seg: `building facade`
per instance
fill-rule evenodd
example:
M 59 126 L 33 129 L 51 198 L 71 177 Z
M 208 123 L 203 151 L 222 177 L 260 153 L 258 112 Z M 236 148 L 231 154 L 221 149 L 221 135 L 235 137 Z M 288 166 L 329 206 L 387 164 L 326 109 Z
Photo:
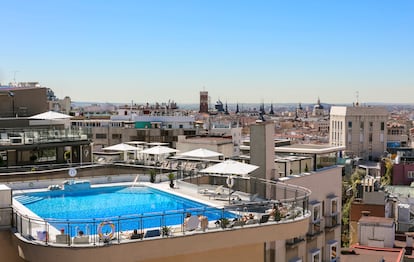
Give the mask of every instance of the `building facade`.
M 357 106 L 332 106 L 330 113 L 330 130 L 329 139 L 331 146 L 345 146 L 346 148 L 344 155 L 352 157 L 360 157 L 366 160 L 375 160 L 379 159 L 387 148 L 387 128 L 388 112 L 385 107 L 362 106 L 355 105 Z
M 208 100 L 209 102 L 208 96 L 208 92 L 206 91 L 201 91 L 200 94 L 200 105 L 199 112 L 202 113 L 208 113 Z

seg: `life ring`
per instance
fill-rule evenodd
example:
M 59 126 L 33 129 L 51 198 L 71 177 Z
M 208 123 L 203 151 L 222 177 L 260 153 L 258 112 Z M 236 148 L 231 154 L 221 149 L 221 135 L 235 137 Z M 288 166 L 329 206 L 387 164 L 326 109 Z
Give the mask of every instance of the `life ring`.
M 105 240 L 109 240 L 113 238 L 115 231 L 115 227 L 114 223 L 108 221 L 104 221 L 98 225 L 97 231 L 98 231 L 99 238 Z M 108 225 L 110 227 L 111 231 L 109 233 L 107 232 L 102 232 L 103 228 Z
M 227 176 L 226 182 L 229 188 L 232 188 L 234 185 L 234 181 L 233 177 L 229 176 L 228 178 Z

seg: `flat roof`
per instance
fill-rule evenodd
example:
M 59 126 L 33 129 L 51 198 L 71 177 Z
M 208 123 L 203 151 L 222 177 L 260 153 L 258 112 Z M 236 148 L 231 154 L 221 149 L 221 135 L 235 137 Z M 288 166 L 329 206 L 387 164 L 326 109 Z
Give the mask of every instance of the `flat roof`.
M 323 154 L 332 153 L 340 151 L 345 150 L 346 146 L 332 146 L 325 144 L 326 145 L 305 144 L 295 144 L 293 145 L 275 147 L 275 152 L 280 153 L 293 153 L 314 154 Z
M 343 249 L 341 253 L 340 260 L 342 262 L 357 262 L 378 261 L 401 261 L 402 257 L 404 254 L 404 248 L 380 248 L 361 246 L 356 245 L 349 248 Z M 343 252 L 344 250 L 349 252 Z M 355 251 L 352 253 L 349 251 Z
M 379 217 L 369 216 L 362 216 L 359 220 L 358 222 L 360 223 L 367 224 L 387 225 L 393 225 L 394 223 L 394 219 L 392 218 Z

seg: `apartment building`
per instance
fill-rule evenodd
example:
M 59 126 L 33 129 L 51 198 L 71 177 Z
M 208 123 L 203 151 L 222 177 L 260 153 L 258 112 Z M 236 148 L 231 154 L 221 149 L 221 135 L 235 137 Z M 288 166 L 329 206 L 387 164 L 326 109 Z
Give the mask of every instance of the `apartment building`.
M 388 113 L 387 109 L 383 107 L 365 106 L 360 106 L 357 104 L 353 106 L 335 106 L 331 107 L 330 116 L 330 129 L 329 140 L 331 146 L 345 146 L 346 148 L 344 152 L 345 156 L 360 157 L 366 160 L 375 160 L 379 159 L 387 148 L 387 127 Z
M 116 144 L 131 141 L 157 142 L 168 143 L 170 146 L 175 147 L 178 140 L 178 136 L 183 135 L 196 135 L 196 129 L 194 126 L 194 120 L 192 117 L 182 116 L 152 116 L 148 115 L 142 116 L 134 116 L 131 118 L 128 116 L 121 116 L 116 116 L 110 118 L 112 119 L 86 119 L 84 118 L 71 120 L 71 125 L 74 127 L 87 129 L 94 143 L 94 151 L 98 151 L 105 147 Z
M 309 220 L 309 229 L 307 233 L 288 239 L 268 242 L 266 245 L 266 251 L 272 259 L 270 261 L 335 261 L 339 260 L 339 249 L 341 246 L 341 211 L 342 189 L 341 185 L 342 181 L 342 168 L 334 165 L 317 169 L 316 159 L 318 154 L 331 154 L 339 150 L 343 149 L 343 147 L 326 147 L 322 148 L 309 145 L 307 149 L 305 145 L 282 146 L 275 149 L 274 144 L 273 135 L 274 131 L 272 123 L 261 122 L 251 126 L 250 149 L 250 163 L 261 167 L 252 173 L 258 177 L 268 179 L 274 179 L 287 184 L 308 188 L 311 192 L 308 205 L 311 212 L 311 216 Z M 275 172 L 279 165 L 279 159 L 275 155 L 275 150 L 277 155 L 288 154 L 292 157 L 292 154 L 297 154 L 296 158 L 284 159 L 293 167 L 298 160 L 300 166 L 294 174 L 284 174 L 279 177 Z
M 18 85 L 0 86 L 0 117 L 25 117 L 30 116 L 48 111 L 47 92 L 47 88 L 39 86 L 37 82 L 29 83 L 19 83 Z

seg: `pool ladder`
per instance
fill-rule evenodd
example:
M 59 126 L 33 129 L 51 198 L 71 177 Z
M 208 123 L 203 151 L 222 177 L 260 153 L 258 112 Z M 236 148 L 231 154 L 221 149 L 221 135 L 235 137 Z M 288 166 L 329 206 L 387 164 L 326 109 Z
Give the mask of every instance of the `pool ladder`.
M 131 186 L 131 187 L 135 187 L 136 185 L 139 181 L 139 179 L 140 175 L 138 174 L 135 178 Z

